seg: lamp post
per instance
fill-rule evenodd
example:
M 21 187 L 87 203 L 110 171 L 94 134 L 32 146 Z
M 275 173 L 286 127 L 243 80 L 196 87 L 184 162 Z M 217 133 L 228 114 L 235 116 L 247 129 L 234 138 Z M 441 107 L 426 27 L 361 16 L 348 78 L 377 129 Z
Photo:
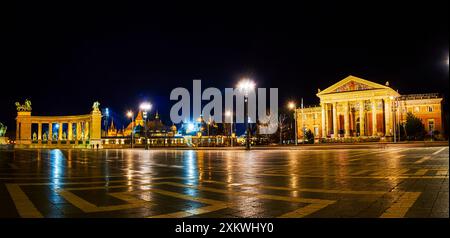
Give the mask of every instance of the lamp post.
M 134 115 L 132 111 L 131 110 L 127 112 L 127 117 L 130 118 L 131 118 L 131 122 L 132 126 L 131 131 L 131 140 L 130 144 L 131 148 L 133 148 L 134 134 Z
M 105 108 L 105 118 L 104 123 L 105 133 L 105 137 L 107 137 L 108 133 L 107 135 L 108 131 L 108 127 L 107 129 L 108 125 L 109 112 L 109 108 Z
M 231 112 L 232 111 L 226 111 L 225 114 L 226 117 L 230 117 L 231 120 L 230 121 L 230 145 L 232 148 L 233 144 L 233 136 L 232 138 L 233 134 L 233 116 Z
M 147 120 L 148 116 L 147 113 L 151 110 L 152 106 L 153 105 L 147 102 L 143 102 L 145 103 L 141 103 L 140 108 L 142 110 L 144 119 L 145 133 L 145 149 L 148 150 L 148 141 L 147 124 Z
M 294 110 L 294 119 L 295 123 L 294 127 L 294 131 L 295 139 L 294 137 L 295 145 L 299 144 L 298 143 L 297 130 L 297 108 L 295 102 L 292 102 L 292 101 L 288 103 L 288 107 L 290 110 Z
M 244 93 L 244 120 L 246 131 L 246 149 L 250 151 L 250 131 L 248 119 L 248 96 L 249 92 L 253 90 L 255 87 L 255 83 L 249 79 L 242 79 L 238 84 L 237 88 Z

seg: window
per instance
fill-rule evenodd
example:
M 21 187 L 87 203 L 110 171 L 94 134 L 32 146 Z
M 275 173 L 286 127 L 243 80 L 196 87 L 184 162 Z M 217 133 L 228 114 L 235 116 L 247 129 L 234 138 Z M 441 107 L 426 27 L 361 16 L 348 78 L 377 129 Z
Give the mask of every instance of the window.
M 434 131 L 434 127 L 435 129 L 434 124 L 434 119 L 429 119 L 428 122 L 428 131 L 432 131 L 430 132 Z
M 414 106 L 414 112 L 419 112 L 420 111 L 420 107 L 416 106 L 415 108 Z
M 429 112 L 433 112 L 433 107 L 431 106 L 427 106 L 427 111 Z

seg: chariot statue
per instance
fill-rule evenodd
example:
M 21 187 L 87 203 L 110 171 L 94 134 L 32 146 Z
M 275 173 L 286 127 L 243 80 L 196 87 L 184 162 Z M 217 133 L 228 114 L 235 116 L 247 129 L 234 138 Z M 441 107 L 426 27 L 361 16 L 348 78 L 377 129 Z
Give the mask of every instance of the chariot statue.
M 66 140 L 67 139 L 67 135 L 66 132 L 63 132 L 62 137 L 63 140 Z
M 100 103 L 97 101 L 93 103 L 92 109 L 95 111 L 99 111 L 99 109 Z
M 43 140 L 46 141 L 47 141 L 47 133 L 44 133 L 43 136 Z
M 0 122 L 0 137 L 2 137 L 6 134 L 7 128 L 5 125 Z
M 19 102 L 16 102 L 15 104 L 18 112 L 24 112 L 22 111 L 29 112 L 32 110 L 31 104 L 32 105 L 30 100 L 28 99 L 27 98 L 22 106 Z
M 36 141 L 37 139 L 37 135 L 35 131 L 33 134 L 33 141 Z

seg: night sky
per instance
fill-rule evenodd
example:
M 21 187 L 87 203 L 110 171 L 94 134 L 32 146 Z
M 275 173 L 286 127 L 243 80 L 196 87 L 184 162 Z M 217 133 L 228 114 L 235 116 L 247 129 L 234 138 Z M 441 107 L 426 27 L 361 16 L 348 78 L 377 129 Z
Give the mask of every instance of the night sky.
M 149 99 L 168 124 L 170 106 L 174 103 L 169 100 L 170 91 L 176 87 L 187 87 L 192 93 L 192 79 L 202 79 L 203 87 L 232 88 L 241 77 L 248 76 L 255 80 L 258 87 L 279 87 L 280 107 L 289 99 L 304 99 L 306 105 L 320 103 L 316 95 L 318 88 L 324 89 L 350 74 L 383 84 L 387 81 L 402 94 L 439 92 L 448 98 L 449 81 L 447 59 L 449 51 L 448 1 L 422 1 L 418 4 L 408 0 L 401 4 L 362 1 L 287 5 L 264 4 L 260 2 L 249 4 L 206 4 L 192 5 L 171 3 L 167 5 L 125 5 L 121 4 L 79 5 L 74 2 L 69 5 L 39 3 L 18 4 L 7 9 L 1 42 L 1 54 L 2 60 L 0 100 L 0 120 L 14 131 L 16 111 L 14 103 L 30 97 L 33 104 L 33 115 L 88 114 L 95 100 L 100 101 L 102 107 L 109 107 L 116 122 L 127 121 L 124 116 L 127 109 L 136 109 L 143 99 Z

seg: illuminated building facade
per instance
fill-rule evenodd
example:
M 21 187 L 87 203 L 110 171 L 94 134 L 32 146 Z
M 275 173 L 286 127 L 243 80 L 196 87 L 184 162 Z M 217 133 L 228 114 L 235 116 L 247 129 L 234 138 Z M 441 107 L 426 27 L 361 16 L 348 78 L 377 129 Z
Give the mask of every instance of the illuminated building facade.
M 99 109 L 99 103 L 95 101 L 90 114 L 82 115 L 56 116 L 31 116 L 31 102 L 26 100 L 24 105 L 16 104 L 17 108 L 16 129 L 16 145 L 19 147 L 39 147 L 43 148 L 48 147 L 83 147 L 101 145 L 101 119 L 102 115 Z
M 134 121 L 129 123 L 123 130 L 117 130 L 113 122 L 111 124 L 110 128 L 108 128 L 107 136 L 101 140 L 105 147 L 120 147 L 123 145 L 130 145 L 131 139 L 131 133 L 134 132 L 134 139 L 133 144 L 139 147 L 145 145 L 145 121 L 143 117 L 143 113 L 139 111 Z M 148 144 L 151 146 L 182 146 L 186 145 L 183 137 L 177 135 L 177 129 L 175 125 L 169 127 L 165 125 L 160 118 L 159 114 L 157 111 L 153 119 L 147 120 L 147 130 Z
M 365 137 L 380 138 L 391 140 L 395 131 L 401 130 L 401 126 L 406 120 L 406 116 L 407 112 L 411 112 L 417 117 L 421 119 L 428 134 L 434 133 L 442 135 L 444 131 L 442 123 L 442 98 L 437 94 L 423 94 L 401 95 L 395 90 L 390 87 L 388 82 L 383 85 L 353 76 L 349 76 L 322 91 L 319 89 L 317 95 L 320 99 L 320 106 L 316 106 L 301 108 L 297 110 L 297 120 L 299 140 L 303 140 L 303 132 L 310 129 L 316 138 L 327 138 L 331 139 L 355 137 Z

